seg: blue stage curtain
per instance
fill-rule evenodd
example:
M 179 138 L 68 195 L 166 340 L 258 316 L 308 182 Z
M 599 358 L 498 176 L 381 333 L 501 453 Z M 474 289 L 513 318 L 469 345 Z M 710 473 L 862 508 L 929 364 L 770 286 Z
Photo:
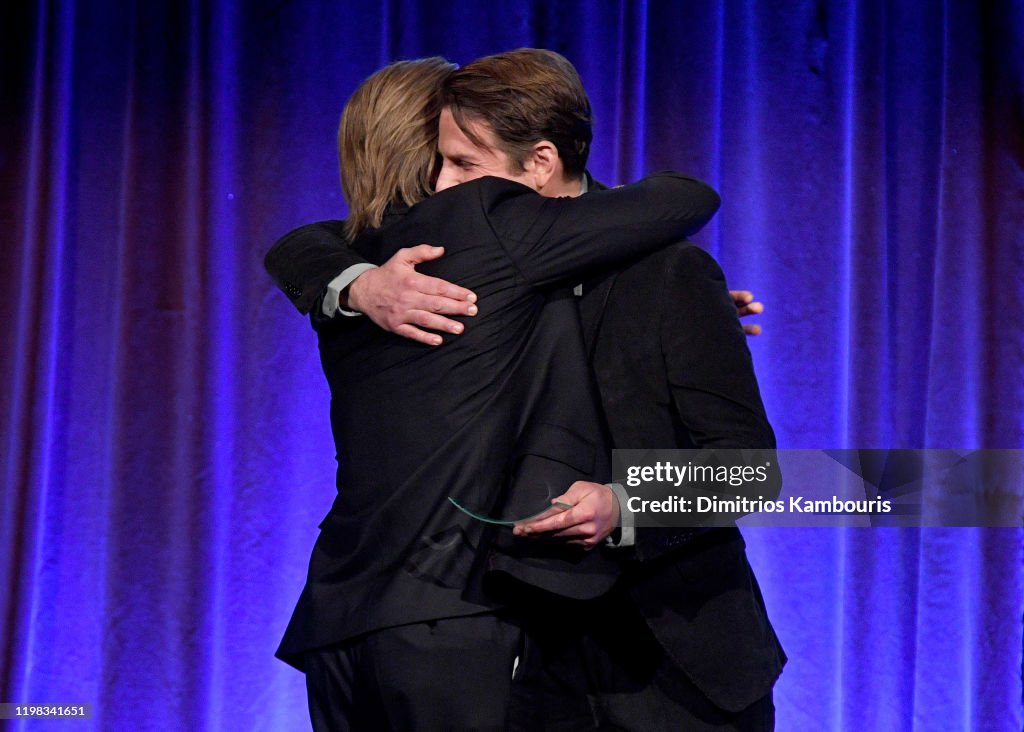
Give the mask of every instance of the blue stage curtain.
M 309 551 L 334 492 L 327 388 L 318 367 L 313 333 L 262 272 L 261 256 L 278 235 L 309 220 L 343 217 L 333 139 L 341 107 L 360 79 L 390 60 L 438 54 L 459 62 L 527 44 L 560 50 L 577 64 L 594 101 L 597 123 L 591 169 L 605 183 L 621 183 L 652 169 L 679 168 L 709 180 L 723 195 L 722 211 L 697 240 L 720 258 L 731 285 L 754 289 L 767 304 L 765 335 L 750 342 L 769 412 L 783 447 L 1024 448 L 1024 336 L 1018 318 L 1024 296 L 1024 3 L 897 0 L 654 2 L 476 2 L 405 0 L 382 2 L 133 2 L 4 3 L 0 15 L 0 220 L 6 233 L 0 251 L 0 404 L 3 501 L 0 519 L 0 702 L 93 703 L 95 729 L 301 729 L 307 726 L 303 677 L 272 656 L 303 582 Z M 1020 730 L 1023 590 L 1022 530 L 764 529 L 746 533 L 770 611 L 791 660 L 775 690 L 780 730 Z

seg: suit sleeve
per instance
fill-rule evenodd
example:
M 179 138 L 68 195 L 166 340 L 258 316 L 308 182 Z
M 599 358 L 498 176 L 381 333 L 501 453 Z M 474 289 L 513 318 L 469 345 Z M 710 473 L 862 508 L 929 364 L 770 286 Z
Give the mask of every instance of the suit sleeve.
M 688 236 L 703 227 L 717 211 L 720 200 L 713 188 L 698 180 L 669 172 L 652 175 L 636 183 L 618 188 L 594 192 L 574 198 L 547 198 L 530 195 L 505 187 L 506 194 L 492 200 L 488 214 L 497 236 L 505 245 L 518 270 L 529 284 L 539 287 L 580 278 L 596 270 L 640 257 Z
M 273 281 L 302 313 L 309 314 L 331 280 L 351 266 L 367 261 L 348 246 L 343 221 L 324 221 L 300 227 L 288 233 L 278 240 L 265 255 L 264 266 Z
M 766 416 L 748 347 L 721 269 L 710 255 L 696 246 L 686 246 L 675 256 L 665 274 L 666 279 L 661 304 L 659 331 L 669 386 L 676 411 L 695 444 L 701 448 L 775 448 L 775 436 Z
M 676 414 L 697 448 L 774 450 L 776 441 L 762 402 L 750 353 L 721 269 L 710 255 L 696 246 L 686 245 L 673 257 L 665 271 L 658 325 L 659 336 L 668 385 Z M 705 527 L 639 528 L 636 533 L 637 557 L 643 561 L 655 559 L 680 546 L 689 544 L 708 533 Z M 759 487 L 758 494 L 769 500 L 776 498 L 781 488 L 781 477 L 775 472 L 764 490 Z M 777 467 L 777 458 L 769 461 Z

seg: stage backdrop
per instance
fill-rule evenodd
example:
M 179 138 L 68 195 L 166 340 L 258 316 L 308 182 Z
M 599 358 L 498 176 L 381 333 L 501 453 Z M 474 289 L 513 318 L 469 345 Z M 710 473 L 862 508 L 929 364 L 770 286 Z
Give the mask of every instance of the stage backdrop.
M 336 172 L 335 127 L 344 101 L 361 79 L 390 60 L 438 54 L 458 62 L 523 45 L 555 48 L 576 63 L 593 98 L 597 123 L 591 170 L 612 185 L 654 169 L 677 168 L 709 180 L 723 195 L 722 212 L 697 239 L 720 259 L 732 286 L 753 289 L 767 304 L 763 336 L 750 343 L 769 412 L 783 447 L 1023 447 L 1024 339 L 1019 322 L 1024 289 L 1024 6 L 1021 1 L 653 2 L 229 2 L 82 2 L 2 3 L 2 41 L 0 391 L 3 504 L 0 514 L 0 702 L 93 703 L 93 729 L 305 729 L 304 677 L 271 657 L 303 581 L 308 555 L 334 491 L 327 388 L 318 367 L 313 333 L 261 270 L 261 256 L 278 235 L 308 221 L 345 215 Z M 775 691 L 780 730 L 1019 730 L 1021 726 L 1022 535 L 1018 530 L 862 530 L 749 530 L 752 558 L 790 661 Z

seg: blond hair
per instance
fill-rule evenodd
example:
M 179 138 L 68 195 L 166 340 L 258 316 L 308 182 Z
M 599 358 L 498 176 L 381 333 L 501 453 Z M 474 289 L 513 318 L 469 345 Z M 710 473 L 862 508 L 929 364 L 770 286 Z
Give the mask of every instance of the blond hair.
M 365 229 L 379 227 L 387 206 L 392 203 L 413 205 L 427 197 L 431 192 L 436 161 L 441 84 L 456 67 L 439 57 L 394 62 L 367 78 L 353 94 L 345 106 L 338 132 L 338 143 L 342 190 L 350 208 L 345 230 L 352 239 Z

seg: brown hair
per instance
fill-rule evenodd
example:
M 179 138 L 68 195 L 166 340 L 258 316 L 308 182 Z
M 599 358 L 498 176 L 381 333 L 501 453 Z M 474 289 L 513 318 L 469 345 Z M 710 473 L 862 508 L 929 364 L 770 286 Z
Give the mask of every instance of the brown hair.
M 441 84 L 456 66 L 439 57 L 394 62 L 367 78 L 352 95 L 345 106 L 338 132 L 338 143 L 342 189 L 350 209 L 345 230 L 352 239 L 365 229 L 380 226 L 386 207 L 393 202 L 413 205 L 430 195 L 436 157 Z
M 513 51 L 480 58 L 451 73 L 443 84 L 442 98 L 462 132 L 478 146 L 486 147 L 467 122 L 483 121 L 492 129 L 502 150 L 521 171 L 533 144 L 542 140 L 550 141 L 557 149 L 567 177 L 583 175 L 592 139 L 592 117 L 591 106 L 578 74 L 572 64 L 560 54 L 544 49 L 521 48 Z

